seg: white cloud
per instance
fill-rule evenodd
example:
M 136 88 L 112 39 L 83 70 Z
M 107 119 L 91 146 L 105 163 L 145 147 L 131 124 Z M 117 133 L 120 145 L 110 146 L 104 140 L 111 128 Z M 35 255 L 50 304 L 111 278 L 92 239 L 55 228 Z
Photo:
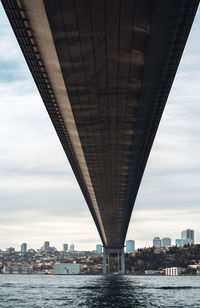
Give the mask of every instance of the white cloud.
M 99 241 L 97 230 L 89 213 L 81 213 L 80 217 L 68 215 L 62 216 L 51 215 L 45 212 L 31 210 L 29 211 L 19 211 L 9 214 L 11 215 L 5 214 L 0 217 L 0 222 L 1 226 L 0 231 L 1 243 L 1 247 L 5 248 L 9 246 L 13 246 L 19 249 L 22 242 L 27 242 L 30 248 L 39 248 L 45 240 L 50 240 L 52 246 L 56 246 L 60 250 L 63 243 L 75 243 L 75 247 L 79 250 L 84 249 L 94 249 L 95 243 Z
M 129 227 L 127 238 L 136 238 L 136 247 L 147 247 L 152 246 L 152 241 L 154 237 L 158 236 L 161 238 L 166 237 L 170 237 L 172 240 L 172 244 L 174 244 L 175 239 L 181 237 L 181 231 L 190 228 L 195 230 L 195 242 L 200 243 L 199 216 L 200 218 L 200 208 L 192 208 L 191 204 L 188 203 L 188 209 L 157 209 L 145 210 L 135 209 Z
M 0 2 L 0 30 L 1 28 L 0 34 L 0 38 L 1 42 L 0 47 L 0 60 L 1 64 L 8 64 L 7 68 L 11 68 L 11 72 L 12 71 L 12 67 L 17 65 L 19 71 L 18 72 L 26 71 L 27 75 L 27 71 L 24 58 L 21 51 L 19 47 L 18 48 L 17 40 L 15 37 L 14 33 L 10 27 L 9 23 L 7 20 L 7 18 L 2 6 Z

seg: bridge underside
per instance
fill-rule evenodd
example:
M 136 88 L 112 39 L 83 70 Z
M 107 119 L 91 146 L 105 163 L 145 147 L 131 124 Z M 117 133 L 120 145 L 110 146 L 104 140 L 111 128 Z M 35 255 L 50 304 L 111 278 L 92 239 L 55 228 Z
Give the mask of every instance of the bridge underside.
M 119 248 L 123 247 L 130 218 L 140 183 L 151 148 L 167 98 L 184 48 L 198 4 L 197 0 L 111 0 L 107 1 L 91 0 L 19 0 L 3 1 L 3 5 L 39 90 L 74 172 L 96 224 L 104 246 L 111 248 Z

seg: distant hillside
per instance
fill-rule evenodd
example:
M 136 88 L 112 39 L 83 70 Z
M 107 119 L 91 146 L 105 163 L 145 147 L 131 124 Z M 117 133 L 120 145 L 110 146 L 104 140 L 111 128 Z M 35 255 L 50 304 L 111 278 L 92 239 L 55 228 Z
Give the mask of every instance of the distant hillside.
M 200 244 L 196 245 L 190 245 L 178 246 L 170 247 L 168 250 L 159 252 L 155 247 L 140 249 L 136 251 L 134 256 L 129 254 L 126 255 L 126 270 L 131 272 L 142 273 L 146 270 L 160 270 L 167 267 L 171 267 L 176 266 L 184 268 L 191 264 L 199 263 L 200 259 Z

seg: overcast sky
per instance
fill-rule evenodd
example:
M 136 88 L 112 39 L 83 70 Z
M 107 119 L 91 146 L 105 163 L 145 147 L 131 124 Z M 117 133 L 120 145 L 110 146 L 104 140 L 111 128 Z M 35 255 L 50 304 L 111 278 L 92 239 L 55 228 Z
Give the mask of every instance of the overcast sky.
M 77 250 L 95 249 L 95 245 L 101 241 L 90 214 L 57 136 L 46 111 L 4 12 L 0 4 L 0 134 L 0 250 L 13 245 L 18 250 L 22 242 L 27 242 L 29 248 L 39 248 L 45 240 L 49 240 L 51 245 L 61 249 L 62 243 L 74 243 Z M 174 243 L 174 238 L 180 238 L 180 232 L 188 227 L 194 229 L 196 242 L 200 242 L 200 46 L 199 42 L 200 32 L 200 13 L 198 12 L 178 70 L 146 169 L 136 202 L 128 232 L 127 239 L 135 239 L 137 248 L 152 245 L 153 236 L 171 237 Z

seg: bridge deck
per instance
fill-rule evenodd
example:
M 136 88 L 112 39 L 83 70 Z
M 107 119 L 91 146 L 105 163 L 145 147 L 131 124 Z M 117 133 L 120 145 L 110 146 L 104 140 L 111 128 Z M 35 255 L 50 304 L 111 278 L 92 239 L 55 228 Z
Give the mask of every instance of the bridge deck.
M 6 1 L 2 2 L 31 71 L 75 174 L 97 226 L 105 247 L 123 247 L 130 218 L 143 173 L 159 123 L 191 26 L 199 1 L 195 0 L 153 0 L 112 0 L 106 1 L 90 0 L 46 0 Z

